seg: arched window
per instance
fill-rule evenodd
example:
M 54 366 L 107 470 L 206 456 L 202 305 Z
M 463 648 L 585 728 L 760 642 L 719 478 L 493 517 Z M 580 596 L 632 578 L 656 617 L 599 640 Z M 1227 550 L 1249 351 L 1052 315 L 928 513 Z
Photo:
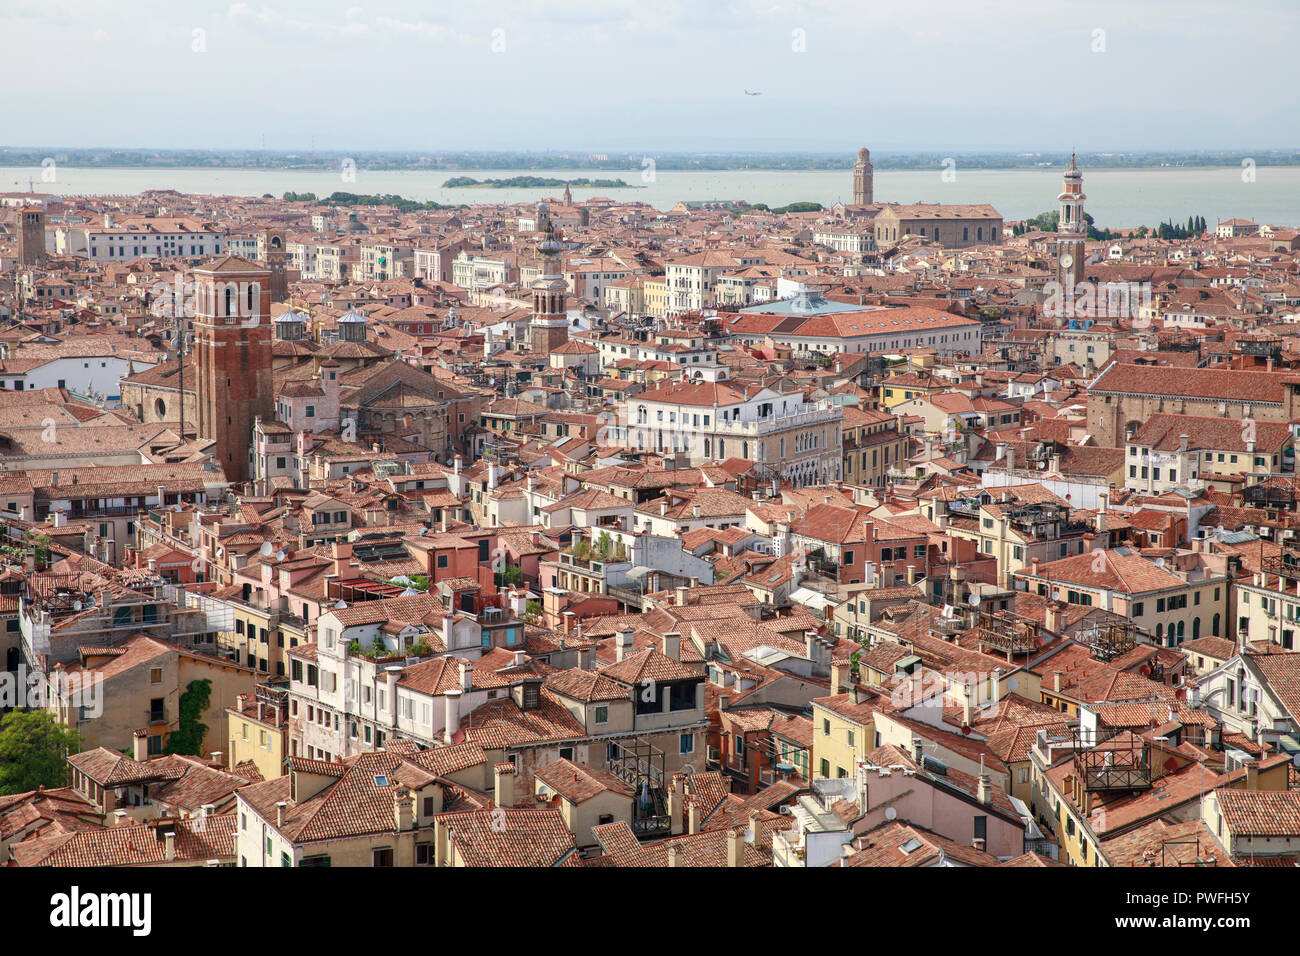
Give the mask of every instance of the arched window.
M 1193 619 L 1192 636 L 1194 640 L 1199 639 L 1201 627 L 1199 617 Z
M 235 312 L 235 294 L 233 289 L 228 286 L 225 290 L 225 307 L 223 315 L 227 317 L 232 316 Z
M 1218 613 L 1214 613 L 1212 620 L 1212 636 L 1220 636 L 1221 622 L 1221 615 Z

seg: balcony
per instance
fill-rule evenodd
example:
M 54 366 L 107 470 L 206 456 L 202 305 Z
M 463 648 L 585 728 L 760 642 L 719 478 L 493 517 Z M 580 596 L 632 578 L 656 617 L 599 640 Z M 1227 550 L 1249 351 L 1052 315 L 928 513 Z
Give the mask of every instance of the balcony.
M 983 615 L 981 622 L 977 627 L 978 642 L 981 650 L 987 647 L 1009 655 L 1031 654 L 1039 647 L 1038 627 L 1033 623 L 1013 621 L 999 616 Z
M 1291 551 L 1283 550 L 1279 555 L 1264 557 L 1261 566 L 1264 573 L 1275 574 L 1282 578 L 1293 581 L 1300 581 L 1300 554 Z

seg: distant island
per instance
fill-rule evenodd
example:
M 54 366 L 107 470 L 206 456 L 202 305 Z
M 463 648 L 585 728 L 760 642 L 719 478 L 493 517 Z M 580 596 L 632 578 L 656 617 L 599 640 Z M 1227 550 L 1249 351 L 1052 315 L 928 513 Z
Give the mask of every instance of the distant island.
M 563 179 L 521 175 L 502 179 L 488 179 L 480 180 L 465 176 L 452 177 L 444 182 L 443 188 L 468 188 L 475 187 L 498 188 L 541 188 L 564 187 L 615 188 L 639 188 L 621 179 L 599 179 L 579 178 L 568 180 Z

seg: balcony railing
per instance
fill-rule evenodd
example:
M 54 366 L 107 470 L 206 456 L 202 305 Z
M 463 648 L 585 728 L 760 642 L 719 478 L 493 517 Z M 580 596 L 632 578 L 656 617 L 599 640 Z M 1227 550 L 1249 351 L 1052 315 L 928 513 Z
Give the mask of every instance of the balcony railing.
M 1265 556 L 1261 564 L 1262 570 L 1267 573 L 1276 574 L 1289 580 L 1300 580 L 1300 555 L 1284 552 L 1275 556 Z

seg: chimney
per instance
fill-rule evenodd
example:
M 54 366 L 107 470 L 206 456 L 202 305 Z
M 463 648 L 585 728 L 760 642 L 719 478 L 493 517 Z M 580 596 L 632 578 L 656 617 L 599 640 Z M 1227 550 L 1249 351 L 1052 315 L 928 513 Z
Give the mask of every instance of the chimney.
M 683 828 L 682 811 L 681 774 L 674 774 L 673 782 L 667 793 L 667 812 L 670 823 L 670 835 L 677 835 L 681 833 Z
M 744 850 L 745 844 L 744 831 L 739 828 L 733 828 L 728 831 L 726 840 L 727 846 L 727 866 L 731 868 L 738 868 L 744 866 Z
M 1251 760 L 1245 764 L 1246 789 L 1256 791 L 1260 789 L 1259 780 L 1259 764 L 1257 760 Z
M 693 517 L 699 519 L 702 515 L 702 511 L 701 507 L 698 503 L 693 505 L 692 511 Z
M 684 586 L 680 586 L 676 588 L 676 606 L 685 606 L 688 602 L 688 588 Z
M 453 641 L 454 631 L 454 613 L 449 613 L 444 615 L 443 620 L 443 636 L 444 646 L 449 650 L 454 647 Z
M 473 670 L 471 661 L 461 659 L 458 663 L 459 669 L 460 688 L 464 692 L 468 692 L 472 690 L 472 678 Z
M 209 758 L 210 764 L 218 768 L 224 768 L 224 753 L 221 751 L 212 751 Z
M 67 513 L 65 509 L 60 508 L 55 511 L 53 515 L 53 527 L 60 528 L 67 526 Z
M 986 806 L 991 805 L 991 780 L 985 769 L 983 756 L 981 756 L 980 769 L 976 795 L 979 803 Z
M 137 729 L 133 735 L 133 753 L 134 759 L 138 762 L 143 763 L 148 761 L 148 734 L 146 729 Z
M 917 575 L 916 566 L 910 563 L 906 568 L 906 583 L 910 586 L 915 584 Z
M 976 837 L 972 839 L 972 847 L 978 851 L 982 852 L 985 850 L 986 842 L 985 838 Z
M 832 662 L 831 669 L 831 695 L 836 696 L 846 692 L 850 686 L 851 661 L 847 659 L 837 659 Z
M 698 802 L 692 799 L 688 809 L 688 825 L 687 832 L 692 835 L 697 834 L 700 829 L 700 808 Z
M 412 791 L 404 789 L 394 791 L 394 821 L 396 831 L 400 833 L 413 830 L 415 825 L 414 817 L 415 805 L 415 797 Z
M 176 856 L 176 837 L 174 829 L 164 832 L 164 861 L 171 862 L 175 860 Z
M 1058 693 L 1062 691 L 1062 685 L 1063 671 L 1059 669 L 1053 670 L 1053 690 Z
M 1057 602 L 1053 600 L 1049 600 L 1046 604 L 1045 611 L 1045 618 L 1044 622 L 1046 629 L 1056 634 L 1060 634 L 1064 626 L 1064 620 L 1063 607 Z
M 965 685 L 964 689 L 963 712 L 963 725 L 969 727 L 973 725 L 974 707 L 974 687 L 972 683 L 968 681 Z
M 998 667 L 993 670 L 991 681 L 991 697 L 993 701 L 999 701 L 1002 697 L 1002 679 L 1005 674 L 1005 669 Z
M 676 868 L 680 866 L 679 857 L 679 851 L 677 845 L 669 845 L 667 849 L 667 866 L 670 868 Z
M 463 693 L 460 689 L 454 688 L 447 691 L 445 697 L 445 718 L 444 741 L 449 744 L 453 742 L 453 738 L 459 727 L 459 711 L 460 699 Z
M 748 815 L 748 827 L 750 835 L 750 840 L 757 846 L 762 830 L 762 814 L 760 810 L 756 809 L 752 809 Z
M 498 807 L 515 808 L 515 779 L 516 771 L 514 763 L 504 762 L 495 765 L 495 782 L 494 797 Z
M 284 828 L 286 821 L 287 805 L 287 801 L 280 801 L 276 803 L 276 824 L 277 828 Z
M 630 654 L 633 646 L 634 636 L 633 628 L 626 627 L 616 631 L 616 661 L 621 662 Z
M 662 641 L 662 650 L 664 655 L 675 660 L 680 660 L 681 644 L 681 634 L 676 632 L 671 632 L 664 635 Z
M 461 472 L 462 460 L 462 456 L 458 454 L 454 456 L 453 463 L 453 474 L 459 476 Z

